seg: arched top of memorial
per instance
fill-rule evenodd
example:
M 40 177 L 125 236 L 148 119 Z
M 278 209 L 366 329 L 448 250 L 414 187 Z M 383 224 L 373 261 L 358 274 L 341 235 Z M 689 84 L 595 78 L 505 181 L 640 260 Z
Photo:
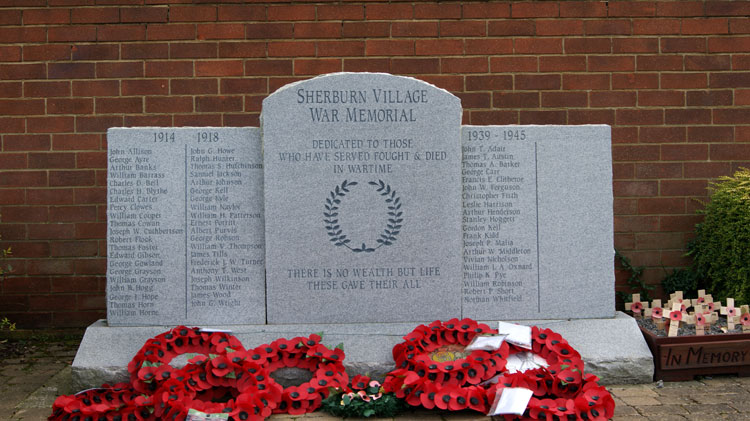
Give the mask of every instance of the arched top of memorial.
M 403 92 L 426 91 L 433 103 L 439 103 L 460 109 L 461 105 L 459 98 L 446 90 L 425 81 L 411 77 L 395 75 L 386 73 L 352 72 L 339 72 L 321 75 L 310 79 L 290 83 L 280 88 L 263 100 L 263 112 L 268 107 L 278 102 L 282 103 L 291 99 L 296 103 L 305 103 L 310 105 L 361 104 L 363 100 L 368 104 L 403 104 L 409 101 L 418 102 L 424 98 L 418 97 L 405 97 Z M 398 97 L 389 93 L 380 94 L 372 89 L 380 89 L 384 91 L 401 92 Z M 340 97 L 340 93 L 347 93 L 345 98 Z M 331 95 L 336 92 L 336 99 Z

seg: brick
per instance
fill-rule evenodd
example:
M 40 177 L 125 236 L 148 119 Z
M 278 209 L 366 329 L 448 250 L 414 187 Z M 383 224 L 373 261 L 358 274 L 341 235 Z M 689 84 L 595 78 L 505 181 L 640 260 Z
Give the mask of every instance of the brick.
M 486 57 L 461 57 L 457 58 L 441 58 L 441 69 L 442 73 L 460 73 L 464 74 L 477 73 L 486 73 L 489 69 L 488 61 Z
M 471 111 L 468 124 L 483 125 L 513 124 L 518 124 L 519 118 L 519 111 Z
M 50 255 L 53 257 L 93 257 L 98 255 L 98 241 L 56 241 L 49 243 L 50 249 Z M 93 288 L 80 282 L 73 291 L 80 292 Z M 61 283 L 54 283 L 55 287 L 55 292 L 73 292 L 71 291 L 64 291 L 64 287 L 61 291 Z M 95 290 L 97 282 L 93 282 L 93 287 Z
M 654 37 L 655 38 L 619 38 L 613 39 L 612 51 L 616 54 L 631 53 L 659 53 L 659 39 Z
M 731 70 L 731 57 L 728 55 L 685 55 L 685 70 L 693 70 L 697 71 L 704 70 Z
M 514 18 L 526 18 L 549 17 L 555 17 L 559 16 L 559 10 L 557 2 L 515 2 L 511 4 L 511 16 Z
M 495 92 L 492 94 L 493 108 L 510 108 L 514 109 L 523 108 L 538 108 L 540 103 L 539 93 L 523 92 Z
M 657 89 L 659 86 L 659 78 L 658 74 L 642 73 L 617 73 L 612 75 L 612 85 L 613 89 Z
M 75 45 L 71 48 L 73 60 L 117 60 L 119 57 L 119 47 L 116 45 L 83 44 L 81 45 Z
M 606 90 L 610 88 L 610 74 L 563 74 L 563 89 L 568 90 Z
M 71 83 L 66 81 L 54 82 L 40 82 L 28 81 L 23 84 L 23 96 L 28 97 L 37 97 L 48 98 L 70 96 L 71 92 Z
M 101 133 L 112 127 L 123 127 L 123 120 L 121 116 L 96 116 L 94 117 L 76 117 L 76 132 L 83 133 L 90 132 Z
M 27 117 L 27 132 L 32 133 L 57 133 L 72 132 L 74 129 L 74 117 L 54 116 L 56 117 Z
M 684 165 L 684 174 L 686 178 L 716 178 L 730 173 L 730 166 L 728 162 L 686 162 Z
M 236 96 L 222 96 L 218 97 L 204 96 L 195 97 L 195 106 L 196 112 L 225 112 L 242 111 L 243 107 L 243 98 Z
M 415 45 L 415 51 L 416 55 L 426 55 L 430 56 L 449 55 L 459 55 L 463 54 L 463 40 L 443 39 L 437 39 L 435 40 L 416 40 Z
M 79 295 L 77 297 L 77 308 L 80 310 L 101 310 L 106 308 L 106 298 L 103 294 L 93 295 Z M 83 274 L 90 274 L 94 275 L 103 273 L 102 270 L 106 271 L 106 266 L 102 267 L 101 261 L 87 259 L 85 260 L 80 260 L 76 261 L 76 273 Z
M 734 18 L 729 20 L 729 32 L 732 34 L 746 34 L 750 33 L 750 22 L 745 18 Z
M 737 54 L 732 56 L 732 68 L 736 70 L 746 70 L 750 69 L 750 55 L 741 55 Z
M 90 97 L 94 96 L 98 97 L 107 96 L 118 96 L 120 84 L 118 80 L 110 80 L 106 81 L 72 81 L 72 95 L 75 96 Z
M 123 80 L 121 84 L 122 94 L 124 96 L 147 95 L 167 95 L 169 92 L 169 85 L 167 79 L 146 79 L 142 80 Z
M 50 222 L 54 223 L 59 222 L 95 222 L 97 219 L 97 206 L 50 206 L 49 213 Z
M 168 21 L 169 11 L 169 7 L 151 6 L 146 7 L 138 7 L 120 8 L 120 19 L 122 23 L 165 23 Z
M 707 3 L 705 7 L 705 14 L 708 16 L 745 16 L 750 15 L 750 3 L 745 1 L 713 1 Z
M 215 76 L 243 76 L 243 62 L 239 60 L 218 60 L 216 61 L 200 61 L 195 63 L 195 67 L 196 77 Z
M 252 21 L 265 20 L 266 16 L 266 8 L 261 5 L 219 5 L 218 10 L 218 21 Z
M 266 43 L 262 42 L 223 42 L 219 44 L 219 58 L 247 58 L 266 57 Z
M 27 9 L 23 11 L 23 23 L 26 25 L 38 25 L 61 24 L 69 24 L 71 20 L 71 11 L 68 9 Z M 20 19 L 16 24 L 21 24 Z
M 555 20 L 536 20 L 536 34 L 539 36 L 549 36 L 572 35 L 583 35 L 584 31 L 583 22 L 582 20 L 575 20 L 571 19 L 563 20 L 553 19 Z
M 169 115 L 126 115 L 124 118 L 124 127 L 172 127 L 172 117 Z
M 57 204 L 55 205 L 73 204 L 73 189 L 29 189 L 27 193 L 27 203 L 31 205 L 44 205 Z
M 439 59 L 433 58 L 405 58 L 401 59 L 392 59 L 391 64 L 391 70 L 395 73 L 417 74 L 432 73 L 439 73 L 439 65 L 440 67 Z
M 455 92 L 463 89 L 464 81 L 462 76 L 454 75 L 427 75 L 423 76 L 419 76 L 426 82 L 432 84 L 442 89 L 446 90 L 450 92 Z
M 19 80 L 40 79 L 44 79 L 47 75 L 47 70 L 43 64 L 0 64 L 0 77 L 3 80 Z
M 287 75 L 291 75 L 293 71 L 293 61 L 284 59 L 281 60 L 266 59 L 262 60 L 247 60 L 245 63 L 245 74 L 249 76 L 268 76 Z
M 4 238 L 6 241 L 19 239 L 23 240 L 27 240 L 26 229 L 27 225 L 23 224 L 11 224 L 6 222 L 0 226 L 0 237 Z
M 24 293 L 33 292 L 37 293 L 48 292 L 50 291 L 50 277 L 9 277 L 4 279 L 4 292 L 9 293 Z M 45 256 L 29 256 L 32 257 L 49 257 L 49 251 Z M 14 250 L 19 250 L 19 247 L 14 247 Z M 33 244 L 31 243 L 24 243 L 24 245 L 29 244 Z M 35 243 L 38 244 L 45 244 L 43 243 Z
M 26 223 L 43 222 L 47 222 L 47 207 L 39 207 L 35 206 L 31 207 L 26 206 L 22 207 L 16 206 L 11 207 L 6 207 L 2 208 L 3 223 L 10 223 L 21 222 Z M 31 226 L 29 226 L 29 239 L 36 239 L 31 236 Z M 2 179 L 0 176 L 0 183 L 2 183 Z
M 684 19 L 682 23 L 682 33 L 686 35 L 713 34 L 725 34 L 729 33 L 729 20 L 726 18 L 710 18 L 706 19 Z
M 340 5 L 321 5 L 317 6 L 317 16 L 318 20 L 360 20 L 364 19 L 364 5 L 350 5 L 342 4 Z
M 188 113 L 193 112 L 193 97 L 179 97 L 172 96 L 168 97 L 146 97 L 146 113 Z
M 657 145 L 616 145 L 612 147 L 613 161 L 657 161 L 660 157 L 660 147 Z
M 191 40 L 195 39 L 196 33 L 196 29 L 195 25 L 189 24 L 178 24 L 176 25 L 148 25 L 147 28 L 146 38 L 149 40 Z
M 51 143 L 50 135 L 30 135 L 26 134 L 22 135 L 6 135 L 3 136 L 3 148 L 4 152 L 11 151 L 32 151 L 49 150 Z
M 707 50 L 707 42 L 705 38 L 697 38 L 681 37 L 679 38 L 661 38 L 661 49 L 662 53 L 679 53 L 690 52 L 705 53 Z
M 12 118 L 0 117 L 0 127 L 3 127 L 3 131 L 6 133 L 21 133 L 25 132 L 25 118 Z
M 538 69 L 538 60 L 536 57 L 520 56 L 513 56 L 509 57 L 490 57 L 490 68 L 492 73 L 502 73 L 509 72 L 513 73 L 518 72 L 536 72 Z
M 386 22 L 344 22 L 342 29 L 342 37 L 347 38 L 365 38 L 388 37 L 390 36 L 390 23 Z
M 684 125 L 707 124 L 711 122 L 711 109 L 704 109 L 691 108 L 687 109 L 669 109 L 665 110 L 665 124 L 680 124 Z
M 294 62 L 294 75 L 315 75 L 341 71 L 342 67 L 342 61 L 339 59 L 313 59 L 309 60 L 303 59 L 296 59 Z
M 183 126 L 198 127 L 205 127 L 222 126 L 222 114 L 203 114 L 201 115 L 189 114 L 187 115 L 174 115 L 174 125 L 177 127 Z
M 734 72 L 730 73 L 710 73 L 710 88 L 735 88 L 750 87 L 750 72 Z
M 364 56 L 365 52 L 365 41 L 322 41 L 316 42 L 317 50 L 317 55 L 321 57 L 341 57 Z
M 373 4 L 365 4 L 365 11 L 366 19 L 371 20 L 409 19 L 413 17 L 413 6 L 409 4 L 390 3 L 386 4 L 371 3 Z M 506 9 L 510 8 L 506 5 L 504 5 Z
M 706 196 L 707 180 L 659 180 L 660 188 L 660 196 Z
M 611 17 L 624 16 L 656 16 L 656 2 L 632 2 L 624 1 L 622 2 L 615 2 L 609 3 L 608 15 Z
M 477 76 L 471 75 L 466 77 L 466 91 L 485 91 L 508 90 L 512 89 L 513 85 L 513 78 L 509 75 L 487 75 Z
M 588 56 L 588 71 L 610 71 L 614 72 L 621 71 L 635 71 L 635 58 L 631 56 Z
M 21 61 L 22 55 L 22 48 L 19 46 L 0 46 L 0 62 L 17 62 Z
M 438 22 L 394 22 L 391 26 L 391 35 L 394 37 L 434 37 L 438 36 Z
M 30 153 L 28 159 L 29 168 L 75 168 L 75 155 L 72 153 L 58 153 L 60 152 L 52 153 L 47 152 L 45 153 Z
M 143 101 L 141 97 L 121 97 L 117 98 L 96 98 L 96 114 L 124 114 L 143 113 Z
M 557 74 L 543 74 L 539 75 L 533 74 L 519 74 L 514 77 L 514 89 L 519 90 L 557 90 L 561 88 L 561 77 Z
M 488 22 L 488 34 L 491 36 L 531 36 L 535 35 L 535 24 L 533 20 L 498 20 Z
M 0 25 L 22 25 L 22 10 L 14 9 L 7 9 L 5 10 L 0 10 Z
M 0 167 L 5 170 L 14 169 L 24 169 L 28 168 L 27 159 L 27 154 L 23 153 L 12 153 L 4 152 L 0 157 Z M 12 204 L 18 200 L 9 198 L 12 196 L 15 197 L 12 192 L 6 189 L 0 195 L 0 204 Z M 23 203 L 24 199 L 24 190 L 18 190 L 20 193 L 20 203 Z
M 218 58 L 218 43 L 212 42 L 201 42 L 199 43 L 172 43 L 170 46 L 169 57 L 175 59 L 182 58 Z
M 682 178 L 682 163 L 666 163 L 660 162 L 658 163 L 636 163 L 635 166 L 636 178 L 641 179 L 657 179 Z M 664 149 L 662 146 L 662 155 Z M 681 147 L 685 145 L 677 145 Z
M 584 31 L 586 35 L 631 35 L 631 23 L 629 20 L 621 19 L 607 19 L 605 20 L 586 20 L 584 23 Z
M 615 114 L 614 110 L 604 109 L 600 110 L 584 109 L 582 110 L 568 110 L 568 120 L 567 124 L 575 125 L 588 124 L 602 124 L 615 125 Z
M 145 64 L 145 77 L 189 77 L 193 76 L 193 63 L 188 61 L 147 61 Z
M 574 107 L 585 108 L 588 104 L 588 96 L 586 92 L 542 92 L 542 99 L 541 106 L 547 108 L 570 108 Z
M 492 94 L 488 93 L 482 93 L 478 92 L 470 93 L 459 93 L 461 92 L 455 94 L 460 98 L 462 106 L 465 109 L 477 108 L 481 109 L 486 108 L 492 108 Z
M 31 295 L 29 298 L 29 311 L 49 310 L 56 311 L 63 311 L 71 309 L 69 300 L 64 299 L 51 295 Z M 29 270 L 33 270 L 35 274 L 73 274 L 73 261 L 61 260 L 61 264 L 57 264 L 52 260 L 39 260 L 34 262 L 33 266 L 30 265 Z
M 607 2 L 597 1 L 567 1 L 559 3 L 559 9 L 560 17 L 607 17 Z
M 89 114 L 93 113 L 93 100 L 89 98 L 49 98 L 47 101 L 47 114 Z
M 70 18 L 73 24 L 87 24 L 115 23 L 119 23 L 120 19 L 120 9 L 112 7 L 96 7 L 92 8 L 74 8 L 70 10 L 71 16 Z
M 294 34 L 294 28 L 292 23 L 251 23 L 246 25 L 246 38 L 251 39 L 269 39 L 292 38 Z
M 244 94 L 267 93 L 267 81 L 263 78 L 243 78 L 239 79 L 221 79 L 221 94 Z
M 294 23 L 294 38 L 300 39 L 319 38 L 340 38 L 342 29 L 341 24 L 325 22 L 321 23 L 316 22 L 314 23 L 303 23 Z
M 457 19 L 461 18 L 461 4 L 457 3 L 426 4 L 421 3 L 416 3 L 414 6 L 414 19 Z
M 661 150 L 661 158 L 665 161 L 694 161 L 698 160 L 700 161 L 708 159 L 708 145 L 704 144 L 682 144 L 680 145 L 662 145 Z
M 719 143 L 710 145 L 710 160 L 730 160 L 734 161 L 741 160 L 750 160 L 750 144 L 745 143 L 743 144 L 724 144 Z
M 285 57 L 306 56 L 310 57 L 316 55 L 316 44 L 311 42 L 280 41 L 282 42 L 268 42 L 268 57 Z
M 439 24 L 439 33 L 441 37 L 455 36 L 466 37 L 483 37 L 487 35 L 487 24 L 483 21 L 441 21 Z
M 23 61 L 39 61 L 62 60 L 70 60 L 71 58 L 72 47 L 70 45 L 62 44 L 46 44 L 42 45 L 23 45 Z
M 567 116 L 566 111 L 550 111 L 546 110 L 540 111 L 521 110 L 520 113 L 520 124 L 567 124 Z
M 33 115 L 44 114 L 45 112 L 44 100 L 40 99 L 0 99 L 0 114 L 7 115 Z
M 659 217 L 655 216 L 614 216 L 614 232 L 652 232 L 659 231 Z
M 170 93 L 173 95 L 193 95 L 218 94 L 218 79 L 207 79 L 203 78 L 201 79 L 170 79 Z
M 13 43 L 42 43 L 47 41 L 47 34 L 44 27 L 0 27 L 0 38 L 3 42 L 8 44 Z M 50 41 L 55 41 L 54 37 L 50 36 Z M 50 28 L 49 30 L 51 31 L 56 28 Z
M 48 63 L 48 77 L 51 79 L 86 79 L 95 77 L 95 67 L 94 63 Z
M 50 171 L 49 176 L 49 184 L 52 187 L 67 186 L 91 186 L 95 184 L 95 175 L 94 171 L 86 170 L 61 170 L 59 171 Z
M 656 250 L 682 248 L 685 244 L 685 239 L 683 233 L 651 233 L 647 234 L 636 234 L 636 241 L 638 250 Z M 670 214 L 681 213 L 677 210 L 681 207 L 684 213 L 685 204 L 685 200 L 681 198 L 672 198 L 668 199 L 642 199 L 638 201 L 639 214 Z
M 521 54 L 560 54 L 563 52 L 562 47 L 562 39 L 556 38 L 516 38 L 514 41 L 514 52 Z
M 381 58 L 379 59 L 344 59 L 343 70 L 349 72 L 390 72 L 390 59 Z
M 169 57 L 169 44 L 165 43 L 136 43 L 134 44 L 129 43 L 121 45 L 122 60 L 139 59 L 165 59 Z
M 300 21 L 311 20 L 315 20 L 316 16 L 316 10 L 314 5 L 282 5 L 280 6 L 269 6 L 267 9 L 267 15 L 269 20 Z
M 106 223 L 87 223 L 75 223 L 76 237 L 78 239 L 101 239 L 106 237 Z
M 680 33 L 681 21 L 680 19 L 656 19 L 653 18 L 649 19 L 637 19 L 633 20 L 633 34 L 638 35 L 676 35 Z
M 141 41 L 147 39 L 146 29 L 146 25 L 100 25 L 97 29 L 97 41 L 101 42 L 106 41 Z
M 707 88 L 708 84 L 708 76 L 704 73 L 661 73 L 661 80 L 660 84 L 662 89 L 700 89 Z
M 654 91 L 638 91 L 638 106 L 676 106 L 680 107 L 685 105 L 685 97 L 684 92 L 680 91 L 652 90 Z
M 683 69 L 683 58 L 680 56 L 636 56 L 637 64 L 637 71 L 661 71 L 665 70 L 678 71 Z
M 740 90 L 736 90 L 735 97 L 735 104 L 738 105 L 750 105 L 750 90 L 746 89 L 742 89 Z
M 493 39 L 465 39 L 465 48 L 466 54 L 510 54 L 513 50 L 513 41 L 510 39 L 505 39 L 497 38 Z
M 225 39 L 244 39 L 245 31 L 245 25 L 241 23 L 233 23 L 229 24 L 201 24 L 197 25 L 198 40 Z
M 639 141 L 642 143 L 678 143 L 686 141 L 686 129 L 683 127 L 642 127 L 639 131 Z
M 170 6 L 169 11 L 169 22 L 198 22 L 217 21 L 217 6 Z
M 683 16 L 704 16 L 704 3 L 697 1 L 681 1 L 679 2 L 657 2 L 657 16 L 674 16 L 678 17 Z
M 107 168 L 107 159 L 106 152 L 81 152 L 76 154 L 77 164 L 77 168 L 81 169 L 92 168 Z M 97 183 L 102 185 L 106 184 L 106 180 L 102 182 L 97 181 Z M 115 120 L 114 118 L 111 119 Z
M 47 38 L 48 42 L 94 42 L 97 38 L 97 30 L 96 26 L 87 26 L 78 25 L 74 26 L 65 26 L 47 27 Z

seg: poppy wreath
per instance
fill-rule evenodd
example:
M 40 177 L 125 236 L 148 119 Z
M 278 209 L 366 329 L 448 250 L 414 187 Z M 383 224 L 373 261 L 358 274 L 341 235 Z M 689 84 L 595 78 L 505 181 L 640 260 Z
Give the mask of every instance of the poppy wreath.
M 460 410 L 468 408 L 485 413 L 490 406 L 482 383 L 503 372 L 509 352 L 508 343 L 503 343 L 499 349 L 494 351 L 477 350 L 467 353 L 462 350 L 478 335 L 497 333 L 497 331 L 470 319 L 452 319 L 446 322 L 436 321 L 427 326 L 421 325 L 404 337 L 405 341 L 394 346 L 393 355 L 397 368 L 388 374 L 383 385 L 385 391 L 394 393 L 396 397 L 404 399 L 412 406 L 422 406 L 428 409 L 436 408 L 452 410 Z
M 72 395 L 59 396 L 53 404 L 52 413 L 47 420 L 78 420 L 82 421 L 88 419 L 95 421 L 102 420 L 122 421 L 137 420 L 153 420 L 153 410 L 150 398 L 139 393 L 127 383 L 119 383 L 112 386 L 105 384 L 100 388 L 91 389 Z
M 177 356 L 188 353 L 195 353 L 218 356 L 225 355 L 230 351 L 245 351 L 240 341 L 232 335 L 224 332 L 203 332 L 198 328 L 190 328 L 183 326 L 178 326 L 147 341 L 127 366 L 133 388 L 142 393 L 150 394 L 157 390 L 161 383 L 173 377 L 178 370 L 168 364 Z
M 323 399 L 329 397 L 329 388 L 345 388 L 348 383 L 348 376 L 343 365 L 343 361 L 345 357 L 344 351 L 338 348 L 330 349 L 320 343 L 321 336 L 313 334 L 308 337 L 297 337 L 289 340 L 282 338 L 276 340 L 269 344 L 262 345 L 248 352 L 248 360 L 258 363 L 267 369 L 270 374 L 281 368 L 297 368 L 310 371 L 313 375 L 310 380 L 296 386 L 290 386 L 283 389 L 279 404 L 272 413 L 285 413 L 296 415 L 312 412 L 320 407 Z

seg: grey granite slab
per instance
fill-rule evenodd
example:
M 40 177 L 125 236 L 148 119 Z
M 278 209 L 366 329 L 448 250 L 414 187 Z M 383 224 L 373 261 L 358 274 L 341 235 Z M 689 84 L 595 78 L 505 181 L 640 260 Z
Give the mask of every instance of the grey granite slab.
M 461 255 L 460 102 L 457 97 L 428 83 L 407 77 L 368 73 L 342 73 L 322 76 L 283 87 L 264 100 L 262 115 L 265 173 L 267 305 L 269 323 L 390 322 L 459 317 L 461 313 L 460 303 Z
M 614 317 L 614 260 L 611 140 L 610 127 L 603 125 L 580 126 L 462 126 L 464 206 L 463 213 L 464 247 L 463 316 L 478 319 L 537 319 Z
M 107 233 L 107 316 L 110 325 L 217 324 L 265 323 L 264 258 L 262 187 L 263 174 L 259 128 L 206 128 L 113 128 L 108 130 Z
M 561 334 L 576 349 L 581 353 L 586 365 L 586 371 L 600 376 L 602 384 L 649 383 L 653 377 L 653 358 L 634 319 L 618 311 L 614 318 L 602 319 L 525 321 L 519 323 L 549 328 Z M 414 329 L 418 323 L 364 323 L 357 324 L 267 325 L 246 325 L 233 327 L 233 334 L 238 337 L 247 348 L 252 348 L 281 337 L 289 338 L 323 332 L 323 343 L 331 347 L 343 342 L 346 355 L 344 363 L 350 375 L 368 374 L 381 379 L 393 368 L 392 347 L 402 341 L 402 337 Z M 146 340 L 167 330 L 172 326 L 126 327 L 108 327 L 105 321 L 101 320 L 88 327 L 72 366 L 75 391 L 97 386 L 105 382 L 123 381 L 127 379 L 127 365 Z M 498 322 L 486 321 L 489 326 L 496 328 Z

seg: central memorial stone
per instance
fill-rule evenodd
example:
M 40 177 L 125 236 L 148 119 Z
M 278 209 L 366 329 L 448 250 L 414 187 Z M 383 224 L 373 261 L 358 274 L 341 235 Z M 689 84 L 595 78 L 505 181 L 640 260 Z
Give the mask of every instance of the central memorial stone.
M 261 120 L 264 146 L 267 298 L 268 323 L 333 323 L 421 321 L 459 317 L 461 313 L 462 242 L 461 161 L 460 138 L 461 106 L 458 97 L 427 83 L 411 78 L 381 74 L 342 73 L 323 76 L 285 86 L 264 100 Z

